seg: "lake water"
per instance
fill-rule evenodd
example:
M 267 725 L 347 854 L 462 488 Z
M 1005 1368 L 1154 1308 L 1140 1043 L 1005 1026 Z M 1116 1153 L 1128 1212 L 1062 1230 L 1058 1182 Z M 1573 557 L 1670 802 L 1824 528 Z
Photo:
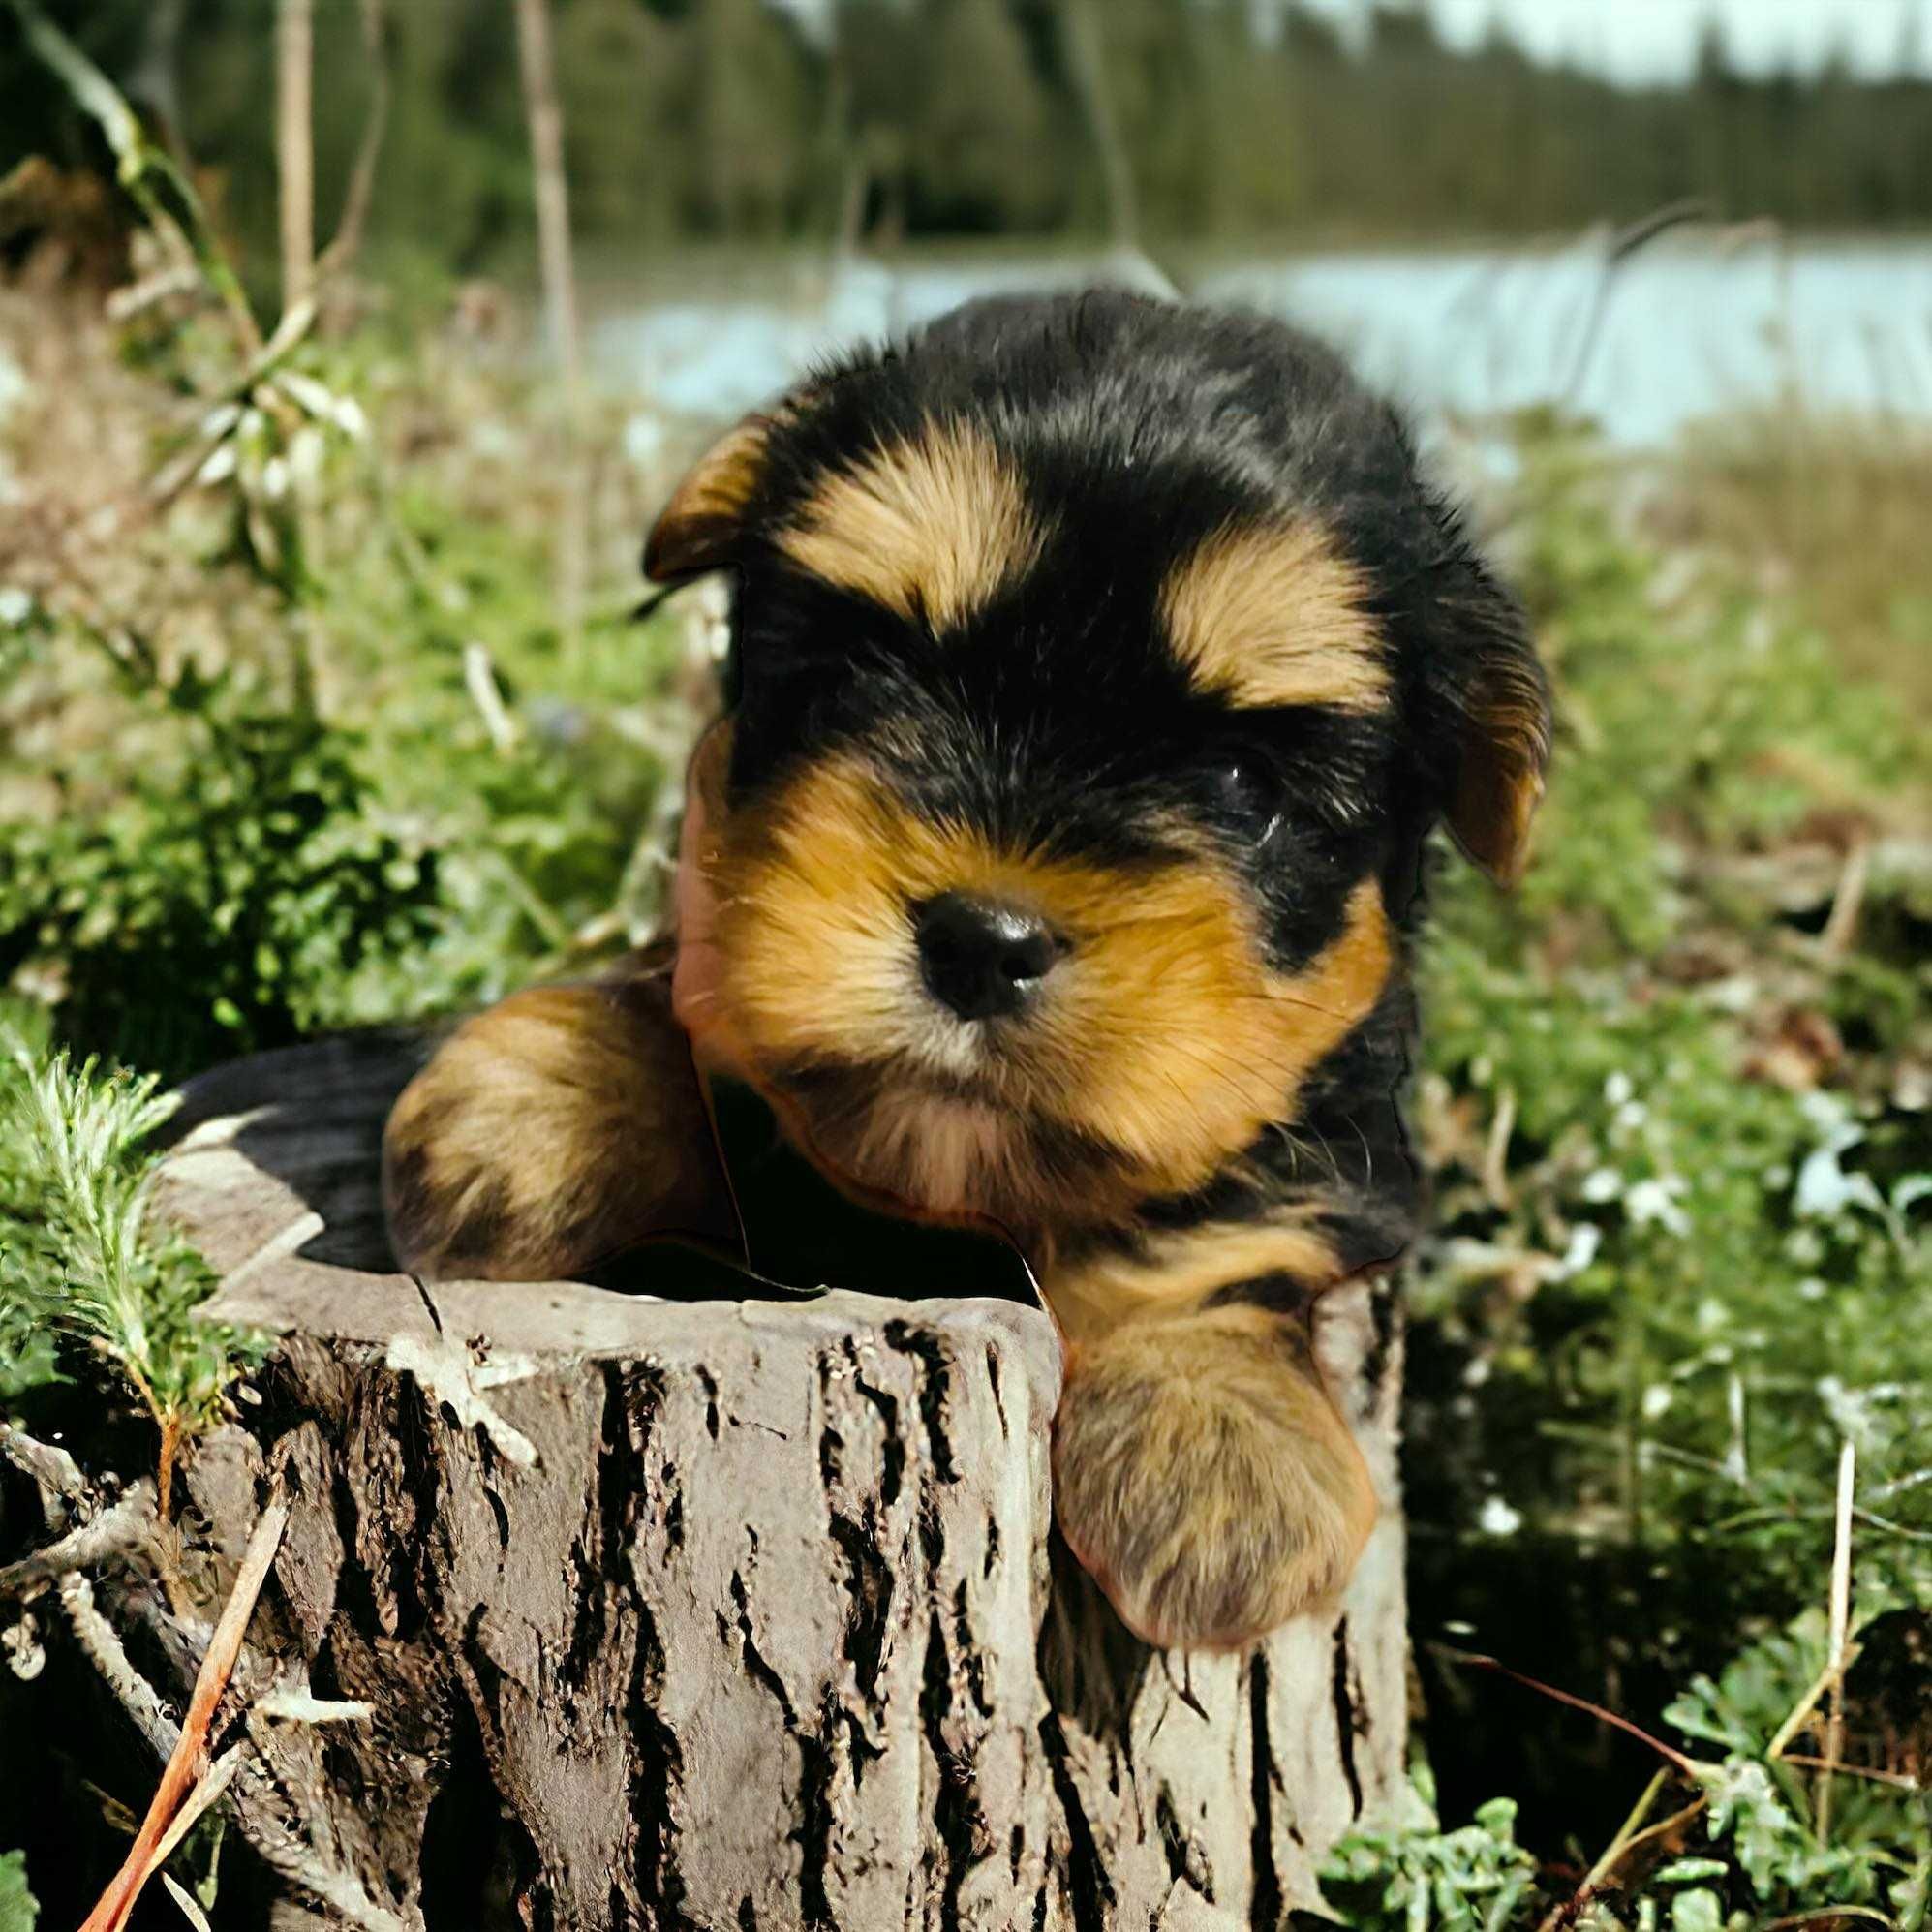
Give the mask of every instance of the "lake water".
M 1660 239 L 1609 273 L 1601 244 L 1587 239 L 1562 249 L 1351 253 L 1247 261 L 1203 269 L 1186 277 L 1189 295 L 1252 305 L 1313 328 L 1346 350 L 1361 370 L 1429 420 L 1474 423 L 1524 407 L 1558 404 L 1596 419 L 1610 440 L 1631 447 L 1660 445 L 1698 418 L 1745 407 L 1792 407 L 1932 419 L 1932 244 L 1794 243 L 1750 235 L 1727 243 L 1687 236 Z M 1111 279 L 1150 284 L 1156 272 L 1133 259 L 914 259 L 901 267 L 858 260 L 737 291 L 713 279 L 704 292 L 604 298 L 592 336 L 593 360 L 603 380 L 674 415 L 721 416 L 754 406 L 831 348 L 901 330 L 979 292 Z

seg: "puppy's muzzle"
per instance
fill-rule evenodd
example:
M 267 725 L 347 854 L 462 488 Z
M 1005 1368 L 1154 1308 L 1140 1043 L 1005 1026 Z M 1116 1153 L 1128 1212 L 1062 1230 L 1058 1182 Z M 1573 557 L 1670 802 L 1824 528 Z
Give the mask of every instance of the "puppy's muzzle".
M 1038 914 L 1010 903 L 949 891 L 913 905 L 912 916 L 922 980 L 931 995 L 964 1022 L 1015 1018 L 1031 1005 L 1066 946 L 1061 936 Z

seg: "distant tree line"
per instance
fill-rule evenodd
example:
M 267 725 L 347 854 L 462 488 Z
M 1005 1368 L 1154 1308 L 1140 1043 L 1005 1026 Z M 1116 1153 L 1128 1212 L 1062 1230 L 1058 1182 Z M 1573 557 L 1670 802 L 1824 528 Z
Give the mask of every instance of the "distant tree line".
M 1897 79 L 1861 80 L 1838 61 L 1811 77 L 1745 76 L 1714 28 L 1687 86 L 1624 89 L 1574 68 L 1537 66 L 1500 33 L 1470 52 L 1446 46 L 1425 6 L 1379 5 L 1357 35 L 1290 0 L 553 0 L 555 57 L 576 230 L 587 243 L 634 248 L 686 240 L 1137 232 L 1153 241 L 1523 234 L 1630 217 L 1693 195 L 1729 219 L 1770 217 L 1799 228 L 1887 229 L 1932 221 L 1932 90 L 1908 45 Z M 511 0 L 388 0 L 380 38 L 393 103 L 368 232 L 463 270 L 484 267 L 529 234 L 531 188 Z M 272 254 L 276 216 L 271 114 L 274 0 L 53 0 L 49 10 L 219 183 L 223 219 L 245 247 Z M 316 171 L 323 229 L 346 189 L 375 77 L 363 0 L 316 0 Z M 9 13 L 0 7 L 0 168 L 35 148 L 70 162 L 92 155 L 85 125 L 24 58 Z

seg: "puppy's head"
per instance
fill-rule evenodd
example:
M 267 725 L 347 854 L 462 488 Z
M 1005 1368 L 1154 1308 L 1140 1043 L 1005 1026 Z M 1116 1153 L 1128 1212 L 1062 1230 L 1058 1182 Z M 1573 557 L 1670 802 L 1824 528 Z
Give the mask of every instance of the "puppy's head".
M 1519 869 L 1547 749 L 1547 698 L 1520 618 L 1420 480 L 1401 426 L 1324 351 L 1280 327 L 1107 295 L 973 305 L 896 351 L 834 369 L 726 436 L 685 481 L 651 536 L 645 566 L 659 579 L 727 567 L 737 579 L 729 733 L 715 740 L 688 849 L 680 1009 L 698 1039 L 771 1096 L 818 1158 L 849 1186 L 936 1218 L 988 1218 L 1021 1234 L 1120 1213 L 1137 1200 L 1194 1189 L 1295 1109 L 1308 1077 L 1380 1004 L 1394 975 L 1421 835 L 1441 815 L 1473 858 L 1503 879 Z

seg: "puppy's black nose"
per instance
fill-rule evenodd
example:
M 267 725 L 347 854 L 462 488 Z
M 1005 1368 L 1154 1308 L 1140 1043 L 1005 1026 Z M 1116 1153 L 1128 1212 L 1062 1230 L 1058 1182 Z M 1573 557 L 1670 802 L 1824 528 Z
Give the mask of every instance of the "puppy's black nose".
M 1011 905 L 956 893 L 947 893 L 915 905 L 913 918 L 923 978 L 931 993 L 964 1020 L 977 1020 L 1011 1015 L 1022 1009 L 1053 966 L 1060 948 L 1049 927 L 1035 915 Z

